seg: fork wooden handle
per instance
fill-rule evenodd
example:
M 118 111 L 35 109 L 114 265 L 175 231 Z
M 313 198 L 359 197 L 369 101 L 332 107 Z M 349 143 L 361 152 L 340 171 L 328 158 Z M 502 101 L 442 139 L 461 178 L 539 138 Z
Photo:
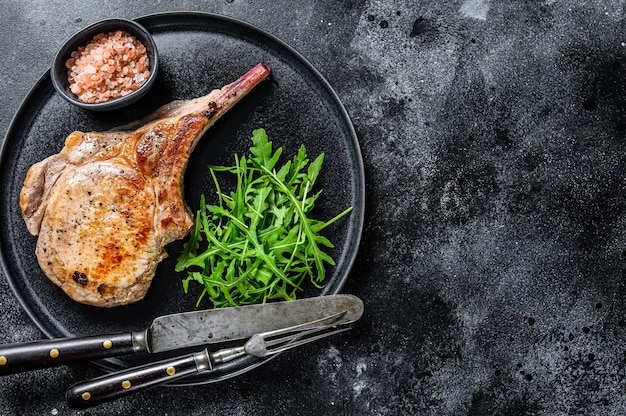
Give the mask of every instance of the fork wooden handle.
M 84 409 L 162 384 L 203 371 L 212 370 L 212 365 L 207 350 L 200 352 L 163 360 L 105 375 L 74 384 L 66 391 L 66 398 L 70 406 L 76 409 Z

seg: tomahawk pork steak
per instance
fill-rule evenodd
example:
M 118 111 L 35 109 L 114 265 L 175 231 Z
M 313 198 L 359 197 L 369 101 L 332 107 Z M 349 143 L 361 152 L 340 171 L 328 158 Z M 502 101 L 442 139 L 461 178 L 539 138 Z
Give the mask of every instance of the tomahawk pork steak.
M 199 140 L 214 122 L 258 84 L 269 76 L 270 69 L 262 62 L 234 82 L 203 97 L 186 101 L 177 101 L 164 106 L 148 117 L 126 126 L 105 132 L 73 132 L 66 138 L 64 147 L 61 151 L 32 166 L 27 173 L 20 195 L 22 214 L 29 232 L 37 237 L 36 254 L 39 264 L 45 275 L 75 301 L 101 307 L 111 307 L 133 303 L 144 298 L 150 286 L 159 262 L 167 256 L 166 245 L 187 235 L 193 225 L 193 218 L 185 202 L 183 192 L 183 177 L 191 153 Z

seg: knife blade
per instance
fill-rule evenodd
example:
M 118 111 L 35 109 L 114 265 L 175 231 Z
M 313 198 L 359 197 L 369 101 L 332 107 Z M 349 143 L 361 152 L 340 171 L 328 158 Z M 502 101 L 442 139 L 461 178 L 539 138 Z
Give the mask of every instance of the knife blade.
M 156 318 L 147 329 L 125 333 L 87 336 L 55 339 L 13 344 L 0 345 L 0 376 L 36 369 L 61 365 L 80 360 L 93 360 L 140 352 L 157 353 L 201 345 L 207 345 L 248 338 L 257 333 L 300 324 L 316 320 L 335 313 L 347 311 L 337 324 L 347 324 L 358 320 L 363 312 L 363 303 L 358 297 L 346 294 L 338 294 L 290 301 L 195 311 L 166 315 Z

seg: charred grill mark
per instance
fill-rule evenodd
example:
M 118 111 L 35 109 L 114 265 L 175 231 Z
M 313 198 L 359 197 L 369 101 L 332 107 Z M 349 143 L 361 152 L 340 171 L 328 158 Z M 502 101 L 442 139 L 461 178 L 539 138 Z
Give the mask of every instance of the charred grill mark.
M 145 180 L 141 175 L 137 175 L 136 172 L 131 171 L 123 176 L 126 178 L 128 184 L 134 188 L 136 190 L 140 190 L 144 188 L 146 184 Z
M 163 203 L 167 198 L 167 190 L 163 189 L 160 189 L 157 196 L 157 200 L 159 203 Z
M 72 279 L 77 283 L 83 286 L 86 286 L 88 282 L 88 277 L 85 273 L 77 271 L 74 271 L 72 275 Z
M 216 102 L 212 101 L 211 100 L 208 104 L 208 108 L 206 112 L 205 113 L 205 117 L 208 119 L 210 119 L 215 116 L 219 109 L 219 108 Z

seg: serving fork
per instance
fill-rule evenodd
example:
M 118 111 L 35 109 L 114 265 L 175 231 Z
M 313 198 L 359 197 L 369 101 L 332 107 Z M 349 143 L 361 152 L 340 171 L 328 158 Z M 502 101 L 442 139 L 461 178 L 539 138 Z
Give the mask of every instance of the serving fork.
M 333 325 L 346 313 L 345 311 L 321 319 L 302 324 L 256 334 L 251 337 L 244 345 L 221 349 L 211 353 L 206 349 L 201 351 L 159 361 L 115 372 L 77 383 L 71 386 L 66 393 L 66 399 L 72 408 L 81 409 L 86 408 L 185 377 L 216 370 L 219 365 L 245 355 L 250 355 L 258 357 L 266 357 L 351 329 L 348 325 L 338 326 Z

